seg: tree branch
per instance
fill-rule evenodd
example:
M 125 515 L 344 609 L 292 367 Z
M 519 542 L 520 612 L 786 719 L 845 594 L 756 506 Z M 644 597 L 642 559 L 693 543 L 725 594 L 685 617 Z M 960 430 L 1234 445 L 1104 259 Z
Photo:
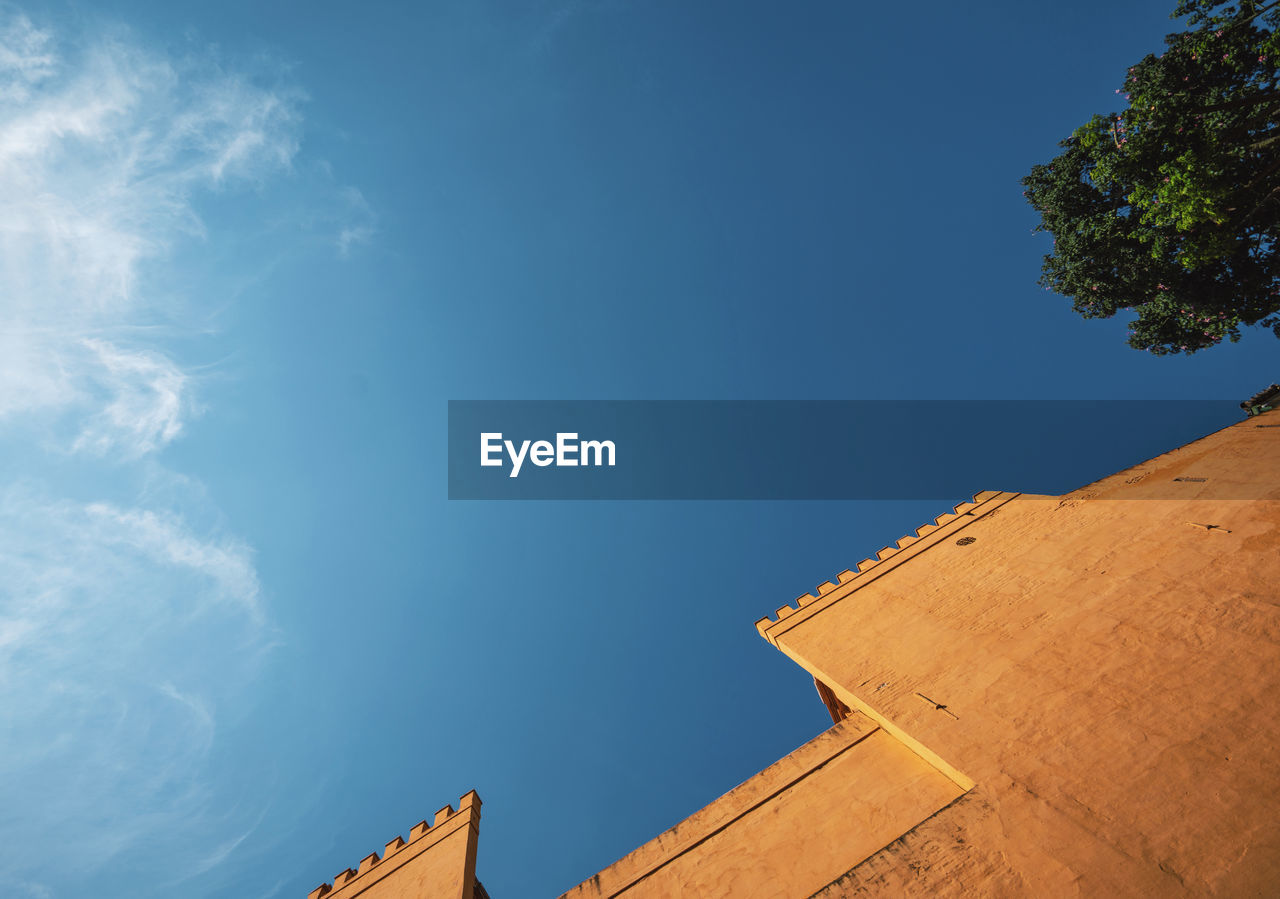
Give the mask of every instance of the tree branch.
M 1260 148 L 1280 141 L 1280 134 L 1276 134 L 1265 139 L 1247 145 L 1247 149 L 1252 150 Z
M 1251 22 L 1260 16 L 1280 6 L 1280 0 L 1273 2 L 1258 9 L 1246 18 L 1232 22 L 1222 27 L 1221 30 L 1226 31 Z M 1200 30 L 1205 31 L 1217 28 L 1217 25 L 1212 24 L 1212 18 L 1207 12 L 1201 14 L 1205 23 Z

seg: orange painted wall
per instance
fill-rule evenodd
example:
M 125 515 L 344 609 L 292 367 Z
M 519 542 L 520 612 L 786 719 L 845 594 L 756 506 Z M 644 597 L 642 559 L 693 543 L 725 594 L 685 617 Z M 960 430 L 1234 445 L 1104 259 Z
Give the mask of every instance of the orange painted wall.
M 421 822 L 412 829 L 407 840 L 398 836 L 387 844 L 382 855 L 372 853 L 361 861 L 358 869 L 346 869 L 337 876 L 333 884 L 322 884 L 309 894 L 308 899 L 434 899 L 476 899 L 475 869 L 480 811 L 480 799 L 473 790 L 461 798 L 457 812 L 448 806 L 438 812 L 433 823 Z
M 1269 412 L 1060 498 L 988 494 L 898 550 L 761 626 L 762 634 L 827 685 L 849 707 L 860 710 L 975 787 L 966 797 L 854 869 L 822 896 L 873 895 L 1280 895 L 1280 610 L 1280 432 Z
M 566 894 L 570 899 L 594 899 L 605 896 L 646 897 L 693 897 L 716 896 L 769 899 L 781 896 L 807 896 L 831 883 L 848 869 L 962 794 L 962 789 L 864 716 L 855 714 Z

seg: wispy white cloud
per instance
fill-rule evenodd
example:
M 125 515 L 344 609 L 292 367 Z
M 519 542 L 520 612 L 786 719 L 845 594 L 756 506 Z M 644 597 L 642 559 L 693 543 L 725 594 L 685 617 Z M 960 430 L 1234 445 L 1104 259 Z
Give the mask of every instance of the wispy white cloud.
M 183 415 L 193 408 L 184 396 L 189 384 L 160 349 L 127 344 L 120 327 L 167 317 L 165 303 L 142 288 L 176 241 L 204 233 L 192 195 L 237 181 L 256 181 L 290 166 L 299 146 L 298 92 L 258 84 L 248 77 L 225 73 L 207 59 L 172 60 L 149 54 L 120 35 L 81 41 L 57 56 L 53 37 L 19 16 L 0 31 L 0 77 L 9 76 L 0 96 L 0 206 L 0 268 L 7 291 L 0 317 L 7 350 L 0 374 L 0 416 L 94 404 L 105 389 L 112 397 L 73 448 L 99 455 L 113 448 L 133 457 L 160 449 L 181 430 Z
M 0 36 L 0 77 L 4 78 L 4 87 L 0 99 L 25 99 L 32 85 L 50 76 L 55 69 L 55 58 L 49 50 L 50 35 L 35 28 L 27 17 L 17 16 L 4 23 Z
M 226 841 L 217 804 L 200 777 L 217 730 L 219 702 L 235 702 L 252 678 L 271 636 L 258 611 L 259 586 L 248 547 L 233 538 L 198 536 L 176 515 L 55 499 L 35 488 L 15 485 L 0 494 L 0 701 L 7 725 L 0 738 L 0 855 L 9 871 L 51 863 L 47 847 L 58 846 L 58 865 L 85 877 L 144 840 L 152 852 L 162 847 L 186 864 Z M 73 844 L 55 838 L 71 827 L 77 832 Z
M 101 367 L 95 374 L 110 398 L 104 406 L 89 417 L 72 450 L 87 450 L 101 455 L 115 450 L 129 457 L 137 457 L 153 452 L 173 440 L 181 430 L 184 413 L 191 403 L 187 395 L 188 376 L 170 359 L 158 352 L 137 350 L 128 351 L 102 340 L 86 339 L 81 342 L 95 354 Z
M 145 883 L 172 883 L 224 863 L 258 823 L 262 809 L 238 806 L 213 792 L 206 771 L 227 710 L 243 704 L 265 652 L 275 640 L 250 546 L 222 527 L 193 524 L 216 519 L 195 478 L 162 469 L 162 454 L 201 409 L 196 371 L 175 352 L 176 340 L 200 330 L 187 299 L 159 287 L 171 275 L 175 251 L 208 239 L 199 211 L 202 199 L 292 172 L 300 147 L 302 94 L 271 73 L 231 72 L 210 53 L 179 57 L 149 50 L 123 30 L 93 34 L 56 32 L 0 6 L 0 392 L 0 447 L 23 479 L 0 485 L 0 856 L 11 889 L 31 898 L 82 894 L 109 865 L 148 873 L 132 894 L 146 896 Z M 373 235 L 374 215 L 358 191 L 336 191 L 330 202 L 349 211 L 336 245 L 340 254 Z
M 260 588 L 248 545 L 229 537 L 218 541 L 193 535 L 176 516 L 147 510 L 121 509 L 102 503 L 93 503 L 84 507 L 89 519 L 101 525 L 105 542 L 143 555 L 156 565 L 189 570 L 207 579 L 207 589 L 202 595 L 206 598 L 237 605 L 256 622 L 262 618 L 259 602 Z M 166 693 L 176 696 L 172 687 L 166 686 Z

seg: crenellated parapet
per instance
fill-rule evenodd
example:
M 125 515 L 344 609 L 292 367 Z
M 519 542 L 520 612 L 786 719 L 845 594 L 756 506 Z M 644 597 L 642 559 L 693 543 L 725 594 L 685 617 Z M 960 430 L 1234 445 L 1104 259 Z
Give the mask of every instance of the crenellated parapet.
M 878 551 L 873 558 L 864 559 L 852 569 L 841 572 L 835 582 L 827 581 L 817 586 L 816 593 L 803 594 L 792 603 L 778 608 L 773 615 L 759 619 L 756 623 L 757 630 L 767 640 L 775 644 L 780 625 L 786 622 L 788 627 L 865 586 L 896 566 L 919 554 L 929 547 L 945 540 L 1020 494 L 1000 491 L 984 491 L 975 495 L 971 501 L 962 503 L 888 546 Z
M 332 883 L 323 883 L 308 894 L 308 899 L 341 899 L 361 893 L 374 881 L 411 860 L 421 856 L 437 844 L 465 829 L 464 838 L 469 839 L 473 848 L 463 856 L 469 855 L 471 871 L 462 878 L 468 884 L 474 880 L 474 838 L 472 832 L 478 824 L 481 801 L 474 789 L 461 797 L 457 810 L 448 805 L 436 812 L 432 821 L 423 820 L 410 829 L 407 840 L 399 835 L 386 844 L 382 854 L 375 852 L 363 857 L 356 868 L 348 868 L 338 873 Z

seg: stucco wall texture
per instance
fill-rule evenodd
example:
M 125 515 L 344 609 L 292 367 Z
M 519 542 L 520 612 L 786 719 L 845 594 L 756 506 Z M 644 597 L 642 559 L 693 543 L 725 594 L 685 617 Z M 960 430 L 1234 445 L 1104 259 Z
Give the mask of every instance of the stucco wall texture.
M 481 802 L 477 794 L 472 790 L 462 797 L 457 812 L 449 805 L 436 813 L 433 824 L 424 820 L 412 828 L 407 840 L 398 836 L 386 844 L 383 854 L 372 853 L 360 862 L 358 869 L 347 869 L 339 873 L 332 884 L 325 883 L 310 892 L 307 899 L 439 899 L 478 899 L 475 872 Z
M 1280 427 L 1280 412 L 1250 419 L 1060 498 L 987 493 L 833 588 L 758 626 L 765 637 L 827 685 L 842 702 L 876 721 L 972 788 L 964 798 L 857 866 L 819 895 L 1256 896 L 1280 895 L 1280 581 Z
M 566 894 L 570 899 L 594 899 L 601 896 L 732 897 L 775 899 L 782 884 L 794 895 L 810 895 L 847 871 L 853 861 L 866 857 L 963 793 L 957 785 L 863 715 L 855 713 L 826 732 Z
M 1280 581 L 1280 410 L 1251 418 L 1061 497 L 984 492 L 756 624 L 761 635 L 812 674 L 837 724 L 746 782 L 563 895 L 569 899 L 673 897 L 1032 896 L 1280 896 Z M 472 899 L 479 801 L 469 793 L 461 807 L 378 861 L 375 855 L 309 899 Z

